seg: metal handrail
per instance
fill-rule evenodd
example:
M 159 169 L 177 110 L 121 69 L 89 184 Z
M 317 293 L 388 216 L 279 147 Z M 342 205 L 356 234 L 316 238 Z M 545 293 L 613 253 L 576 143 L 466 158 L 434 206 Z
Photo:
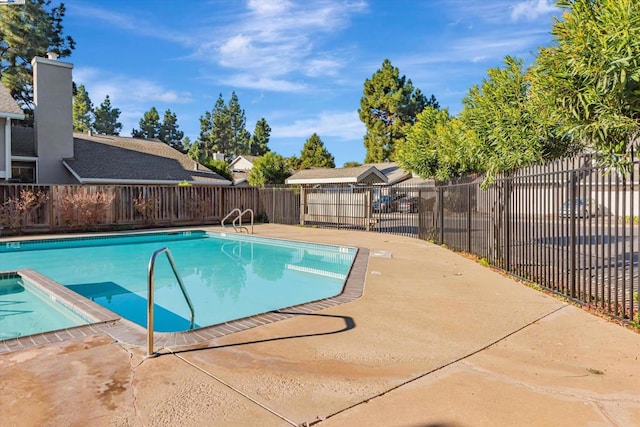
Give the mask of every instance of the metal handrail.
M 251 234 L 253 234 L 254 218 L 254 213 L 252 209 L 246 209 L 240 213 L 233 221 L 233 225 L 237 232 L 236 221 L 240 220 L 239 221 L 239 228 L 247 228 L 242 226 L 242 218 L 245 213 L 250 213 L 251 215 Z
M 177 271 L 174 260 L 168 247 L 164 247 L 155 251 L 150 258 L 148 269 L 148 293 L 147 314 L 148 348 L 147 357 L 150 357 L 155 354 L 153 350 L 154 312 L 153 308 L 154 304 L 154 276 L 155 262 L 158 255 L 164 252 L 165 253 L 176 278 L 178 282 L 183 295 L 189 307 L 191 315 L 190 322 L 190 329 L 194 329 L 194 310 L 193 305 L 182 280 Z
M 241 215 L 241 211 L 239 208 L 235 208 L 232 210 L 222 219 L 221 224 L 224 228 L 225 226 L 224 222 L 232 215 L 237 211 L 239 215 L 240 213 Z
M 232 224 L 235 232 L 238 232 L 238 230 L 243 228 L 249 232 L 248 228 L 242 226 L 242 218 L 244 214 L 249 213 L 251 214 L 251 235 L 255 231 L 253 230 L 254 222 L 254 213 L 252 209 L 246 209 L 242 211 L 238 208 L 234 208 L 222 219 L 221 224 L 225 228 L 225 221 L 230 217 L 237 212 L 238 215 L 233 219 Z M 236 224 L 239 220 L 239 225 Z

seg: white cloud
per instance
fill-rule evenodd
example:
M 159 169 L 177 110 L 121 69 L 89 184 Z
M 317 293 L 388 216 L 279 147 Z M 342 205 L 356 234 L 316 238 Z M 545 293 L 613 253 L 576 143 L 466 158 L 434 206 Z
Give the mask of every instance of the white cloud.
M 234 74 L 228 77 L 219 78 L 218 81 L 231 87 L 237 87 L 276 92 L 300 92 L 306 90 L 308 86 L 303 83 L 298 83 L 282 79 L 266 77 L 261 77 L 254 74 Z
M 121 102 L 127 102 L 133 104 L 141 104 L 150 105 L 154 102 L 159 102 L 173 104 L 186 104 L 192 101 L 191 93 L 178 91 L 166 88 L 154 82 L 148 80 L 122 75 L 117 75 L 103 72 L 96 68 L 78 68 L 74 69 L 73 74 L 74 81 L 78 84 L 84 84 L 87 89 L 94 104 L 99 104 L 109 94 L 112 103 Z
M 78 3 L 69 8 L 68 13 L 72 15 L 77 15 L 98 22 L 103 22 L 111 26 L 132 32 L 136 34 L 184 44 L 190 44 L 193 42 L 191 36 L 182 32 L 174 31 L 170 28 L 164 28 L 155 23 L 143 18 L 133 13 L 119 13 L 111 10 L 79 3 Z
M 256 88 L 255 81 L 293 81 L 290 85 L 279 84 L 275 86 L 278 90 L 300 90 L 303 86 L 295 82 L 296 76 L 305 75 L 312 78 L 336 74 L 349 60 L 348 53 L 329 55 L 321 50 L 324 38 L 347 26 L 352 15 L 363 11 L 366 5 L 363 1 L 341 2 L 333 0 L 319 0 L 300 2 L 281 0 L 268 2 L 256 0 L 247 2 L 247 13 L 238 14 L 232 23 L 226 25 L 221 32 L 204 42 L 193 57 L 212 60 L 231 71 L 253 76 L 253 78 L 240 80 L 251 85 L 246 87 Z M 259 86 L 263 90 L 273 90 L 269 87 Z
M 555 12 L 558 10 L 551 0 L 525 0 L 515 5 L 512 10 L 511 15 L 511 20 L 516 22 L 522 18 L 529 21 L 535 20 L 539 16 Z
M 248 0 L 247 7 L 251 10 L 257 15 L 268 17 L 279 16 L 286 12 L 291 6 L 290 2 L 282 0 L 271 0 L 267 1 L 261 0 Z
M 108 94 L 113 108 L 121 109 L 120 121 L 123 125 L 123 135 L 128 134 L 132 128 L 137 127 L 139 120 L 145 112 L 155 105 L 161 113 L 168 107 L 175 112 L 175 104 L 187 104 L 193 101 L 192 95 L 188 92 L 173 90 L 149 80 L 105 72 L 97 68 L 87 67 L 78 67 L 73 69 L 73 77 L 75 84 L 84 84 L 95 107 L 100 105 Z
M 219 18 L 220 12 L 217 8 L 201 9 L 198 18 L 189 28 L 162 26 L 151 10 L 143 15 L 126 12 L 126 6 L 117 11 L 83 4 L 74 5 L 73 14 L 107 24 L 135 34 L 174 42 L 190 49 L 191 53 L 181 59 L 211 63 L 224 67 L 222 71 L 218 69 L 210 78 L 219 81 L 233 81 L 249 84 L 243 87 L 282 91 L 298 91 L 307 86 L 296 82 L 300 75 L 315 78 L 336 74 L 351 60 L 351 53 L 344 47 L 341 53 L 327 54 L 323 47 L 325 40 L 334 37 L 335 33 L 348 26 L 353 15 L 365 12 L 368 6 L 365 0 L 307 0 L 303 2 L 286 0 L 248 0 L 241 6 L 239 2 L 226 9 L 223 18 Z M 250 79 L 228 76 L 232 73 L 251 75 Z M 280 82 L 275 85 L 255 83 Z
M 357 111 L 349 112 L 321 112 L 316 116 L 308 119 L 296 120 L 293 124 L 285 125 L 272 125 L 272 136 L 278 138 L 308 138 L 315 132 L 321 137 L 335 137 L 344 140 L 354 140 L 361 139 L 366 131 L 364 124 L 360 120 Z

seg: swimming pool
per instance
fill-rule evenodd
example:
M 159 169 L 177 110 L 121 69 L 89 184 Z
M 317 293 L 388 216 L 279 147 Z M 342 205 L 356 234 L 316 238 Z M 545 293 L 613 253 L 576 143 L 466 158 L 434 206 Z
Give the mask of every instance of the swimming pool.
M 169 248 L 194 306 L 196 328 L 212 325 L 338 295 L 342 290 L 357 252 L 357 248 L 304 243 L 230 233 L 190 231 L 169 233 L 142 233 L 126 235 L 16 242 L 5 242 L 0 245 L 0 271 L 30 268 L 137 324 L 146 328 L 147 280 L 149 258 L 153 252 L 162 247 Z M 157 259 L 155 270 L 154 329 L 160 333 L 189 330 L 190 311 L 167 260 L 162 256 Z
M 0 274 L 0 340 L 30 335 L 57 329 L 63 329 L 88 324 L 91 320 L 84 318 L 37 287 L 16 273 Z

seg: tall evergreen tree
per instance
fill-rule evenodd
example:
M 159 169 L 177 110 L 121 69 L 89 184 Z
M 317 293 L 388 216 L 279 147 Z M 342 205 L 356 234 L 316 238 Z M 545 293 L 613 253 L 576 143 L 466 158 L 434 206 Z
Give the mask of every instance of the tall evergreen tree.
M 150 139 L 159 138 L 161 125 L 158 110 L 153 106 L 149 111 L 145 112 L 142 119 L 140 119 L 139 123 L 140 129 L 132 129 L 132 137 L 137 138 Z
M 173 148 L 179 151 L 183 151 L 183 145 L 182 140 L 184 136 L 184 132 L 178 130 L 179 126 L 177 123 L 177 118 L 176 114 L 167 109 L 164 114 L 163 120 L 159 132 L 159 139 Z
M 94 115 L 95 119 L 93 124 L 93 128 L 97 133 L 107 135 L 119 135 L 119 133 L 122 129 L 122 124 L 118 121 L 121 111 L 117 108 L 112 108 L 109 95 L 106 95 L 104 101 L 94 111 Z
M 261 118 L 261 119 L 257 121 L 254 132 L 250 139 L 250 154 L 256 156 L 261 156 L 265 154 L 270 151 L 268 144 L 269 142 L 271 129 L 267 122 L 265 118 Z
M 61 57 L 68 57 L 76 46 L 72 37 L 63 35 L 62 21 L 65 14 L 65 7 L 63 3 L 55 7 L 51 7 L 51 0 L 27 0 L 24 5 L 7 7 L 3 7 L 0 16 L 0 79 L 16 101 L 20 104 L 29 118 L 33 119 L 33 94 L 31 60 L 36 56 L 44 57 L 49 52 L 55 52 Z
M 211 139 L 212 143 L 213 153 L 219 152 L 229 156 L 231 155 L 231 151 L 232 131 L 229 110 L 221 94 L 220 93 L 211 115 L 212 129 Z
M 250 135 L 246 128 L 246 119 L 244 110 L 240 106 L 238 98 L 234 90 L 228 105 L 228 112 L 231 137 L 229 151 L 233 156 L 236 156 L 250 153 Z
M 305 143 L 301 152 L 300 161 L 300 169 L 306 169 L 314 167 L 334 168 L 335 164 L 334 157 L 328 152 L 319 136 L 314 132 L 309 139 Z
M 415 122 L 416 115 L 427 105 L 437 106 L 437 102 L 433 96 L 429 99 L 425 98 L 419 90 L 415 90 L 411 81 L 404 76 L 400 77 L 398 68 L 392 66 L 389 60 L 385 59 L 381 68 L 364 82 L 364 95 L 361 99 L 361 107 L 358 111 L 360 117 L 367 129 L 364 142 L 367 151 L 364 163 L 389 161 L 394 159 L 395 145 L 406 140 L 406 133 L 411 124 Z
M 199 144 L 203 158 L 212 158 L 215 153 L 219 152 L 229 156 L 231 155 L 231 148 L 232 134 L 231 123 L 228 109 L 221 94 L 220 93 L 212 112 L 207 111 L 204 115 L 200 117 L 200 134 L 197 143 Z
M 76 132 L 88 133 L 91 127 L 91 118 L 93 106 L 88 93 L 84 85 L 80 84 L 77 88 L 76 94 L 73 97 L 72 113 L 73 131 Z
M 215 151 L 213 144 L 213 140 L 212 136 L 213 126 L 212 115 L 210 111 L 206 111 L 204 115 L 200 116 L 199 120 L 200 122 L 200 133 L 197 140 L 192 144 L 188 152 L 191 153 L 197 149 L 199 158 L 212 158 Z M 189 154 L 190 158 L 193 155 Z

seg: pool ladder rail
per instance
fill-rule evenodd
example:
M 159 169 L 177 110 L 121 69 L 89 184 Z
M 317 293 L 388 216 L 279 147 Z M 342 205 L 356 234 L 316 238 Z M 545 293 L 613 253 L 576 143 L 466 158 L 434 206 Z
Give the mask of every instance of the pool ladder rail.
M 168 247 L 164 247 L 155 251 L 151 256 L 148 267 L 148 293 L 147 316 L 148 348 L 147 357 L 153 357 L 158 354 L 153 352 L 154 343 L 154 339 L 153 335 L 154 331 L 154 273 L 156 259 L 161 253 L 165 253 L 175 276 L 178 282 L 183 295 L 190 309 L 190 329 L 194 329 L 194 310 L 193 305 L 175 265 L 174 260 Z
M 254 227 L 254 213 L 252 209 L 246 209 L 242 211 L 238 208 L 234 208 L 222 219 L 221 224 L 224 227 L 226 227 L 225 222 L 228 219 L 233 215 L 236 214 L 238 215 L 233 219 L 232 224 L 235 232 L 239 232 L 243 230 L 249 234 L 249 229 L 242 225 L 242 218 L 246 213 L 250 213 L 251 221 L 251 229 L 250 234 L 254 233 L 253 225 Z

